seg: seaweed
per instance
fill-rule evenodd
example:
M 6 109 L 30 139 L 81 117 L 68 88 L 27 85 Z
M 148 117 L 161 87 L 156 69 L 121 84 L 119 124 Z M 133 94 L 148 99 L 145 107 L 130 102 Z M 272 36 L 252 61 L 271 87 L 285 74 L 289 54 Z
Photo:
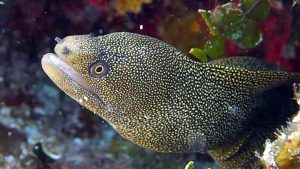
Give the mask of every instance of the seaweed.
M 264 20 L 268 17 L 270 10 L 270 6 L 268 0 L 241 0 L 240 3 L 236 4 L 233 2 L 227 3 L 223 5 L 217 5 L 212 12 L 200 9 L 198 12 L 201 16 L 209 29 L 211 38 L 205 44 L 203 49 L 195 48 L 190 49 L 190 53 L 203 62 L 208 62 L 208 56 L 216 59 L 223 55 L 224 51 L 225 39 L 229 39 L 244 48 L 249 49 L 253 48 L 259 45 L 262 41 L 262 32 L 257 26 L 258 23 Z

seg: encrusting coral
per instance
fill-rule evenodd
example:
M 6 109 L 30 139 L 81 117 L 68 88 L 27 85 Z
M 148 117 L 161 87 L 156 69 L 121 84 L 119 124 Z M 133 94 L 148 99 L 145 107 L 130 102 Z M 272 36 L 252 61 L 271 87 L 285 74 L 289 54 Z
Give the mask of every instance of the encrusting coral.
M 274 141 L 272 142 L 269 140 L 266 141 L 265 149 L 262 157 L 260 157 L 261 160 L 265 167 L 265 168 L 270 169 L 299 169 L 300 167 L 300 109 L 298 112 L 293 118 L 291 122 L 288 122 L 287 127 L 283 127 L 279 132 L 278 134 L 278 138 Z M 294 95 L 297 102 L 300 106 L 300 84 L 294 84 Z
M 117 11 L 120 15 L 123 15 L 127 13 L 128 12 L 139 13 L 141 11 L 141 7 L 143 3 L 147 4 L 151 3 L 152 0 L 116 0 L 115 3 L 115 7 Z

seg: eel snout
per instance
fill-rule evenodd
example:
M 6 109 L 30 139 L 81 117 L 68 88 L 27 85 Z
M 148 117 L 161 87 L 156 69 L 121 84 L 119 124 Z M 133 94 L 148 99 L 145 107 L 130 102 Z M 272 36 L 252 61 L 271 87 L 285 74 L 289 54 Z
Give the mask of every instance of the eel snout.
M 42 67 L 49 77 L 60 76 L 55 73 L 58 70 L 62 73 L 66 75 L 71 79 L 89 91 L 93 91 L 91 87 L 77 71 L 63 60 L 53 53 L 48 53 L 44 55 L 42 59 Z M 58 78 L 60 77 L 55 77 Z

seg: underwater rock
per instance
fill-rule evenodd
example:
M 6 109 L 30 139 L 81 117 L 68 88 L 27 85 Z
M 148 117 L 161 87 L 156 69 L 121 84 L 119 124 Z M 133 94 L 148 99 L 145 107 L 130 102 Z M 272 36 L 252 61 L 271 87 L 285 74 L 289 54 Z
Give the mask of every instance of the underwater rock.
M 0 124 L 0 135 L 1 139 L 0 146 L 0 167 L 3 168 L 9 169 L 16 168 L 37 169 L 38 163 L 35 158 L 31 155 L 30 150 L 24 143 L 25 141 L 26 143 L 26 137 L 27 136 L 15 129 L 9 128 Z
M 5 126 L 0 123 L 0 136 L 1 140 L 0 145 L 0 152 L 1 156 L 5 156 L 14 151 L 18 151 L 17 150 L 20 144 L 26 140 L 26 139 L 25 135 L 21 133 L 17 130 L 15 129 L 9 128 Z
M 37 96 L 36 94 L 36 96 L 39 103 L 41 103 L 41 107 L 35 107 L 34 110 L 35 113 L 41 115 L 45 115 L 49 116 L 50 115 L 54 115 L 59 110 L 61 102 L 60 99 L 60 94 L 59 90 L 58 90 L 52 86 L 51 86 L 44 84 L 40 84 L 36 89 Z

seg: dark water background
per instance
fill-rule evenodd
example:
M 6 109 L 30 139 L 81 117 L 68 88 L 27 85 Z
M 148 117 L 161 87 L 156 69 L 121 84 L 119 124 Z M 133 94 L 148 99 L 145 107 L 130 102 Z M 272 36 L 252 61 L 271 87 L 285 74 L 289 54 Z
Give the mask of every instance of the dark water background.
M 54 85 L 41 69 L 40 61 L 44 53 L 52 52 L 55 43 L 54 38 L 59 37 L 63 38 L 68 35 L 93 33 L 99 35 L 119 31 L 134 32 L 151 36 L 161 39 L 173 45 L 188 54 L 189 49 L 193 47 L 201 47 L 207 39 L 199 21 L 198 9 L 212 9 L 218 4 L 222 4 L 229 1 L 210 1 L 184 0 L 180 1 L 166 0 L 154 0 L 150 3 L 140 5 L 138 0 L 129 1 L 111 0 L 0 0 L 0 168 L 15 169 L 42 169 L 46 168 L 57 169 L 183 169 L 188 160 L 194 160 L 203 168 L 208 166 L 217 168 L 208 155 L 195 153 L 185 154 L 162 154 L 146 150 L 120 137 L 104 120 L 85 109 L 67 96 Z M 299 19 L 300 5 L 291 8 L 292 1 L 271 1 L 272 10 L 269 17 L 259 25 L 263 32 L 263 41 L 256 48 L 249 50 L 244 49 L 230 42 L 225 43 L 225 55 L 249 55 L 267 60 L 281 65 L 292 71 L 300 71 L 300 43 L 299 39 L 300 29 Z M 40 144 L 44 145 L 45 149 L 61 157 L 56 159 L 54 156 L 41 150 L 33 151 Z

